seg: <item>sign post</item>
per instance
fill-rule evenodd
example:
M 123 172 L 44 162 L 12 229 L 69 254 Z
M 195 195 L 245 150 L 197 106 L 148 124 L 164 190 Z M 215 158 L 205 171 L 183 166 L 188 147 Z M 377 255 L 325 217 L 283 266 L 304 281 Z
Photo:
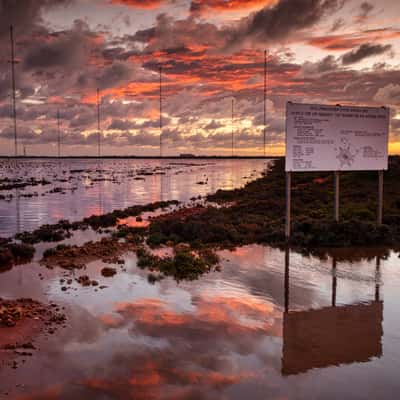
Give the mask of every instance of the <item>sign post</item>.
M 291 172 L 289 171 L 290 172 L 286 172 L 286 209 L 285 230 L 285 236 L 287 240 L 290 238 L 291 226 Z
M 286 158 L 285 162 L 286 180 L 286 222 L 285 233 L 287 240 L 290 236 L 291 214 L 290 204 L 291 200 L 290 185 L 292 172 L 334 171 L 335 198 L 334 203 L 334 220 L 338 223 L 340 215 L 339 209 L 340 201 L 340 171 L 362 171 L 373 170 L 378 171 L 379 181 L 378 210 L 377 220 L 378 224 L 382 224 L 383 202 L 383 171 L 388 169 L 388 139 L 390 110 L 385 107 L 373 107 L 337 106 L 314 104 L 304 104 L 288 102 L 286 108 Z
M 339 171 L 335 171 L 334 176 L 335 199 L 334 208 L 334 218 L 335 222 L 339 222 L 339 217 L 340 197 L 340 175 Z
M 383 188 L 384 184 L 383 179 L 383 170 L 379 170 L 378 173 L 378 185 L 379 187 L 378 192 L 379 190 L 378 199 L 378 216 L 377 221 L 378 225 L 381 225 L 382 223 L 383 211 Z

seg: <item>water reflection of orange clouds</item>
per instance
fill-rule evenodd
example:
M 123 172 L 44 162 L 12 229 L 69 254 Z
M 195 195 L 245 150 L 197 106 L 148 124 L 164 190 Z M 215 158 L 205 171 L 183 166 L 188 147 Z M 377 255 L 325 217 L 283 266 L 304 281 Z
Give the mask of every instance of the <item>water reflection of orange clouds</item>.
M 167 367 L 165 361 L 159 362 L 151 360 L 147 360 L 142 363 L 132 367 L 131 377 L 126 380 L 89 379 L 82 382 L 81 384 L 96 391 L 107 392 L 111 393 L 118 398 L 133 398 L 136 400 L 149 399 L 147 400 L 155 399 L 171 400 L 185 399 L 193 393 L 202 393 L 202 396 L 196 398 L 204 399 L 208 398 L 212 391 L 219 391 L 227 387 L 256 377 L 256 374 L 246 373 L 232 373 L 224 374 L 212 371 L 186 371 Z M 198 386 L 198 390 L 193 388 Z
M 201 331 L 215 329 L 218 336 L 218 328 L 223 328 L 225 333 L 230 335 L 250 332 L 254 330 L 263 332 L 269 336 L 281 337 L 281 312 L 275 308 L 273 304 L 258 300 L 250 296 L 244 295 L 240 298 L 232 297 L 218 297 L 212 298 L 200 297 L 195 299 L 196 310 L 192 313 L 178 312 L 169 308 L 167 303 L 156 299 L 145 299 L 135 302 L 125 302 L 116 304 L 115 313 L 103 315 L 99 318 L 106 326 L 113 327 L 122 326 L 131 320 L 135 322 L 135 326 L 143 329 L 148 335 L 160 329 L 166 330 L 177 327 L 195 328 Z

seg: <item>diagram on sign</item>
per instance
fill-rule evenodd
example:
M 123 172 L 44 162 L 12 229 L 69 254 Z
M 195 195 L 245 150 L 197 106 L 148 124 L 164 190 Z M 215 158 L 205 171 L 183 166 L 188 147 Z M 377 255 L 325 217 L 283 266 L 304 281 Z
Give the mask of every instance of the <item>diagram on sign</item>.
M 341 144 L 336 148 L 335 149 L 337 153 L 336 158 L 339 160 L 340 164 L 340 168 L 347 167 L 351 168 L 355 161 L 355 159 L 360 150 L 359 149 L 355 149 L 353 150 L 351 145 L 347 139 L 343 138 L 341 140 Z

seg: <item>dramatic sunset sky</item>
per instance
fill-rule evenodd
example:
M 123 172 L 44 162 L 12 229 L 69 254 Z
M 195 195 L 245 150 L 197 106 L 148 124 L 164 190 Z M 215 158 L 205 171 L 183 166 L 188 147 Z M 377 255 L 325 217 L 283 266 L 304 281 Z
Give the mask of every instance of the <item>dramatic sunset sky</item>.
M 167 155 L 191 152 L 198 154 L 230 154 L 231 116 L 231 103 L 234 98 L 235 110 L 234 124 L 236 155 L 261 155 L 263 147 L 263 52 L 268 49 L 267 154 L 283 154 L 285 105 L 287 101 L 379 106 L 386 105 L 392 108 L 390 153 L 400 153 L 400 0 L 363 1 L 359 0 L 0 0 L 0 155 L 14 155 L 14 147 L 11 114 L 11 98 L 9 24 L 13 23 L 15 32 L 17 102 L 19 153 L 26 147 L 28 155 L 57 155 L 57 109 L 60 109 L 64 155 L 96 155 L 96 88 L 100 88 L 103 140 L 103 155 L 157 155 L 159 139 L 159 64 L 163 66 L 164 93 L 163 138 Z

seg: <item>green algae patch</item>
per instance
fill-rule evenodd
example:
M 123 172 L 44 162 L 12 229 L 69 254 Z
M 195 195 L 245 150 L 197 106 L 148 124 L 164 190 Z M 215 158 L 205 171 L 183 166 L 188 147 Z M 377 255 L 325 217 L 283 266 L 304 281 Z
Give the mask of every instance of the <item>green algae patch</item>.
M 177 247 L 174 250 L 174 255 L 170 257 L 160 257 L 151 253 L 150 251 L 143 247 L 140 247 L 137 251 L 138 263 L 138 267 L 142 269 L 148 269 L 153 272 L 156 271 L 160 273 L 162 277 L 168 276 L 173 278 L 178 281 L 187 280 L 196 280 L 202 275 L 212 270 L 219 262 L 218 256 L 210 250 L 195 253 L 186 247 Z M 154 274 L 149 274 L 149 281 L 153 281 L 158 280 Z

